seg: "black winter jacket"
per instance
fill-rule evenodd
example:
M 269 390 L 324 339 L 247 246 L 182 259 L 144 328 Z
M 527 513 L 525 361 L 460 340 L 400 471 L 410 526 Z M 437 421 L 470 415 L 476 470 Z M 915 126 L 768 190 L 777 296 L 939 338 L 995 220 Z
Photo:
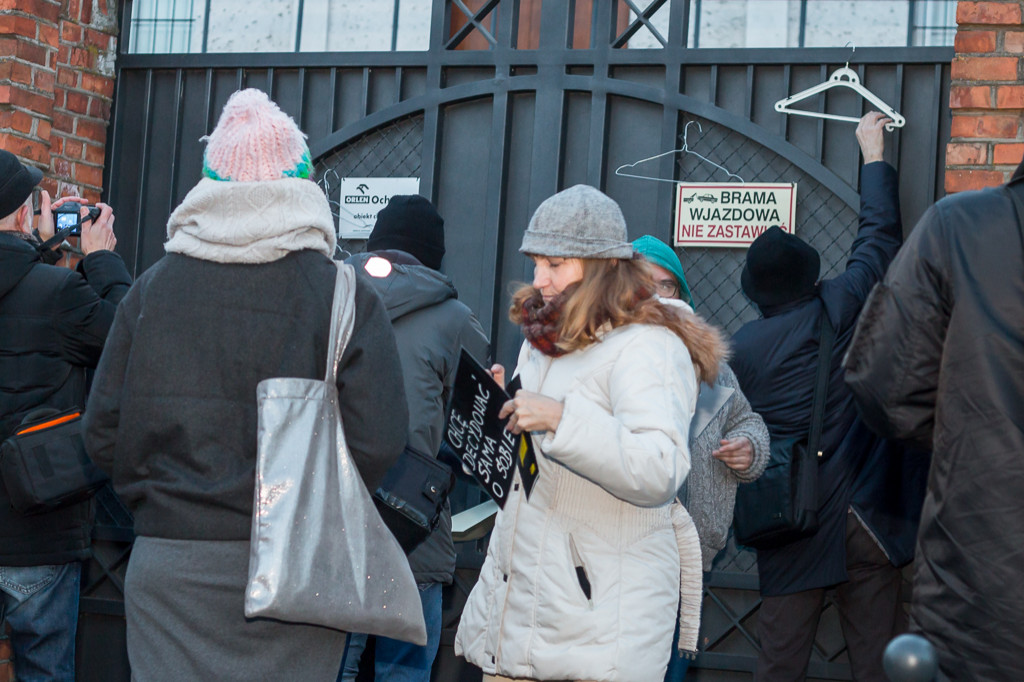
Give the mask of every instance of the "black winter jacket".
M 866 306 L 847 363 L 847 378 L 868 423 L 882 433 L 935 449 L 917 545 L 911 623 L 937 647 L 941 679 L 988 681 L 1024 680 L 1024 582 L 1021 577 L 1024 536 L 1024 241 L 1007 188 L 1002 187 L 947 196 L 926 212 Z M 1024 199 L 1024 163 L 1008 187 Z
M 0 232 L 0 439 L 10 436 L 27 413 L 42 406 L 61 409 L 86 406 L 86 369 L 96 367 L 118 303 L 132 283 L 121 257 L 110 251 L 92 252 L 81 261 L 76 271 L 43 263 L 35 246 L 13 232 Z M 11 510 L 6 489 L 0 480 L 0 565 L 40 565 L 64 563 L 88 557 L 92 503 L 86 502 L 45 514 L 22 517 Z
M 397 250 L 355 255 L 348 261 L 362 271 L 366 261 L 379 254 L 395 264 L 387 277 L 369 277 L 384 301 L 393 326 L 402 364 L 405 390 L 409 408 L 408 444 L 419 452 L 437 455 L 442 439 L 446 404 L 454 381 L 461 347 L 484 365 L 488 361 L 489 344 L 477 318 L 466 305 L 457 300 L 457 291 L 449 278 L 442 273 L 420 264 L 409 254 Z M 454 573 L 456 555 L 451 535 L 451 510 L 446 508 L 439 525 L 428 539 L 409 555 L 410 566 L 418 583 L 451 583 Z
M 168 254 L 143 274 L 120 306 L 93 383 L 85 419 L 87 449 L 97 464 L 111 474 L 116 491 L 133 512 L 137 535 L 190 540 L 246 540 L 250 539 L 257 441 L 257 383 L 268 377 L 323 378 L 336 267 L 325 255 L 309 250 L 293 252 L 277 261 L 255 265 L 206 261 L 179 254 Z M 364 276 L 357 276 L 355 327 L 338 369 L 339 396 L 348 445 L 361 475 L 371 490 L 402 450 L 408 417 L 397 350 L 383 304 Z
M 853 397 L 844 382 L 841 361 L 849 345 L 861 309 L 873 285 L 881 279 L 900 246 L 902 237 L 896 171 L 884 161 L 862 166 L 860 225 L 845 272 L 834 278 L 819 282 L 817 296 L 773 308 L 761 308 L 765 318 L 745 324 L 734 336 L 734 357 L 730 363 L 754 411 L 762 416 L 773 439 L 807 435 L 809 428 L 818 355 L 820 315 L 827 314 L 836 332 L 830 370 L 821 446 L 825 455 L 818 465 L 819 530 L 812 536 L 769 550 L 757 551 L 761 594 L 775 596 L 837 584 L 847 579 L 845 541 L 846 516 L 851 505 L 897 565 L 908 561 L 917 517 L 889 519 L 892 527 L 873 525 L 869 513 L 899 480 L 889 481 L 890 471 L 867 466 L 887 445 L 868 430 L 856 413 Z M 924 490 L 918 475 L 918 490 Z

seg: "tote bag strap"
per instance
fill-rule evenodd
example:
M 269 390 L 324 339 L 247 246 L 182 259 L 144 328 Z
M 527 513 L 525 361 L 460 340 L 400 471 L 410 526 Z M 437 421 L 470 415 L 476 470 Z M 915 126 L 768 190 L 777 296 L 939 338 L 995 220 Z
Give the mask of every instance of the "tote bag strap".
M 333 300 L 325 378 L 324 380 L 332 385 L 336 383 L 338 367 L 340 360 L 351 337 L 354 328 L 356 275 L 353 267 L 341 261 L 335 261 L 337 269 Z
M 835 330 L 828 317 L 828 312 L 823 303 L 821 318 L 819 340 L 819 357 L 816 376 L 816 382 L 812 405 L 812 417 L 808 441 L 808 449 L 820 458 L 821 452 L 819 447 L 823 424 L 825 405 L 828 390 L 829 368 L 835 336 Z

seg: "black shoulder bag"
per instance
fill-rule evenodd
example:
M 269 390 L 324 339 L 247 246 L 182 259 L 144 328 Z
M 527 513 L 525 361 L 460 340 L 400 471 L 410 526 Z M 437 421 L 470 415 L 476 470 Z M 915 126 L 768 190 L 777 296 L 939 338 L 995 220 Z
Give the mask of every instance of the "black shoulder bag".
M 407 445 L 397 461 L 386 474 L 373 496 L 379 514 L 407 555 L 427 538 L 438 525 L 448 496 L 455 482 L 455 476 L 450 467 L 435 458 L 420 452 Z
M 82 436 L 81 412 L 76 408 L 61 412 L 51 408 L 40 408 L 28 414 L 12 436 L 6 439 L 0 447 L 0 471 L 13 509 L 20 514 L 28 515 L 48 512 L 89 499 L 110 479 L 94 465 L 86 453 Z
M 736 543 L 758 549 L 772 549 L 811 535 L 818 530 L 818 507 L 817 470 L 829 374 L 829 366 L 836 332 L 828 319 L 827 311 L 823 309 L 821 317 L 819 354 L 809 436 L 771 440 L 769 465 L 756 481 L 738 484 L 734 514 L 734 529 Z

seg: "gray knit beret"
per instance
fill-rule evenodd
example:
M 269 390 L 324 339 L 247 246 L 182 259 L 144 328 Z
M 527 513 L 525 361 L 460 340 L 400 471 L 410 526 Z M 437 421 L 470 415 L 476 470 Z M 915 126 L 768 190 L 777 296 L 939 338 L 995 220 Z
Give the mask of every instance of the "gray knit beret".
M 625 220 L 617 203 L 594 187 L 580 184 L 561 191 L 542 202 L 533 215 L 526 230 L 520 249 L 521 253 L 552 257 L 606 259 L 631 259 L 633 254 L 632 244 L 628 240 Z

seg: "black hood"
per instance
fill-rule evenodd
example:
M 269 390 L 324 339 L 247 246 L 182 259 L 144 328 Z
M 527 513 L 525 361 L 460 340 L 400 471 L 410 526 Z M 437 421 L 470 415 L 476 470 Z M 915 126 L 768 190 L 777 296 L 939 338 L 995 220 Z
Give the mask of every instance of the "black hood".
M 37 249 L 27 240 L 18 234 L 11 232 L 0 232 L 0 298 L 10 291 L 26 276 L 33 266 L 41 261 L 41 257 Z
M 444 274 L 427 266 L 399 263 L 387 258 L 392 264 L 391 272 L 385 277 L 375 277 L 363 270 L 384 301 L 389 317 L 392 322 L 407 314 L 438 304 L 451 298 L 457 298 L 457 292 L 451 280 Z M 382 257 L 390 252 L 375 253 L 369 252 L 352 256 L 346 261 L 358 269 L 363 269 L 367 261 L 374 257 Z

